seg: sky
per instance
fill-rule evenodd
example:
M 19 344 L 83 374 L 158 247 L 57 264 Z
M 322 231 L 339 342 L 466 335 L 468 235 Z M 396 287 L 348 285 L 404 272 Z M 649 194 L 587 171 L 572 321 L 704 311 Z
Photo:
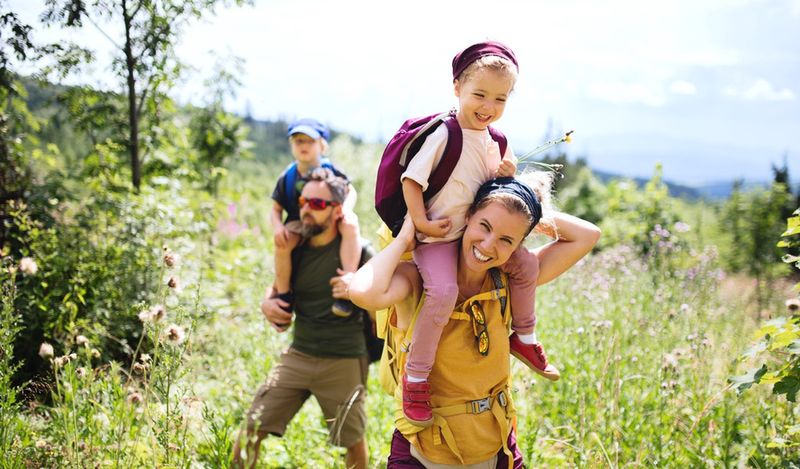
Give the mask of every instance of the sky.
M 699 0 L 689 1 L 609 0 L 601 2 L 576 0 L 402 1 L 256 0 L 254 6 L 223 8 L 185 30 L 177 50 L 181 61 L 192 66 L 174 96 L 181 102 L 202 103 L 206 92 L 200 85 L 220 58 L 235 56 L 243 59 L 238 94 L 228 102 L 228 110 L 262 119 L 314 116 L 334 128 L 370 141 L 386 141 L 405 119 L 446 110 L 458 105 L 452 87 L 451 60 L 458 51 L 475 42 L 493 38 L 513 48 L 520 62 L 520 76 L 502 119 L 496 123 L 519 155 L 559 132 L 574 129 L 574 142 L 562 148 L 572 157 L 585 157 L 592 168 L 630 176 L 651 176 L 657 163 L 663 164 L 665 179 L 694 186 L 739 178 L 752 181 L 771 179 L 771 164 L 781 165 L 786 157 L 793 180 L 800 180 L 800 0 Z M 35 32 L 37 40 L 74 40 L 98 49 L 98 64 L 79 79 L 92 84 L 108 83 L 107 60 L 110 41 L 90 25 L 77 34 L 54 29 Z M 12 0 L 9 7 L 34 24 L 45 2 Z M 101 25 L 112 38 L 120 35 L 113 27 Z

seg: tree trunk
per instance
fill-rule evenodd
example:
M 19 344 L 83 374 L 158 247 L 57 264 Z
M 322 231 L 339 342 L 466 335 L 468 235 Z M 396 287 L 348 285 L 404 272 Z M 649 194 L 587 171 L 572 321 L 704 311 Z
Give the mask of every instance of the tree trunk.
M 125 41 L 124 50 L 127 73 L 128 102 L 129 138 L 128 147 L 130 156 L 132 175 L 132 181 L 135 191 L 139 192 L 141 181 L 141 162 L 139 156 L 138 127 L 139 119 L 136 95 L 135 60 L 132 48 L 131 32 L 133 17 L 128 14 L 127 1 L 123 0 L 122 3 L 124 27 L 125 27 Z

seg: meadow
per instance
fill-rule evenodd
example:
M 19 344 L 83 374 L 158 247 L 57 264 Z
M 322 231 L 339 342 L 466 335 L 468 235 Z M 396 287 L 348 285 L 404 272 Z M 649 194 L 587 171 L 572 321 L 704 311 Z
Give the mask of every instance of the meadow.
M 88 321 L 66 321 L 53 350 L 35 345 L 47 372 L 17 387 L 8 378 L 19 363 L 12 358 L 15 333 L 26 323 L 26 313 L 15 306 L 15 297 L 48 277 L 48 260 L 39 258 L 35 269 L 6 265 L 6 269 L 23 269 L 21 275 L 4 275 L 2 326 L 3 368 L 0 437 L 1 467 L 224 467 L 229 464 L 232 443 L 252 396 L 291 339 L 269 327 L 257 308 L 264 290 L 272 278 L 272 238 L 266 215 L 273 183 L 282 165 L 243 161 L 232 165 L 214 197 L 204 196 L 179 179 L 163 179 L 141 193 L 132 217 L 155 209 L 159 214 L 145 224 L 150 242 L 143 263 L 151 289 L 133 304 L 113 305 L 112 318 L 126 317 L 137 329 L 138 342 L 125 342 L 122 354 L 110 355 L 99 344 L 115 340 L 108 328 Z M 738 394 L 729 378 L 745 373 L 754 363 L 739 359 L 756 340 L 755 333 L 766 320 L 787 315 L 785 301 L 793 295 L 788 281 L 773 282 L 759 305 L 754 301 L 757 284 L 750 276 L 725 272 L 712 232 L 719 212 L 709 206 L 665 198 L 663 211 L 682 216 L 646 234 L 653 241 L 646 255 L 635 242 L 620 241 L 596 251 L 555 282 L 539 288 L 537 296 L 538 333 L 563 376 L 557 383 L 543 381 L 516 362 L 512 364 L 519 440 L 529 467 L 788 467 L 800 460 L 794 445 L 777 438 L 796 422 L 795 406 L 762 385 Z M 283 438 L 267 438 L 259 467 L 343 467 L 343 451 L 328 446 L 323 418 L 312 398 L 302 409 Z M 356 144 L 345 136 L 334 140 L 330 155 L 351 173 L 360 194 L 358 209 L 364 237 L 373 239 L 379 221 L 372 211 L 372 183 L 380 146 Z M 372 364 L 368 390 L 368 440 L 372 467 L 385 467 L 392 427 L 392 400 L 381 392 Z

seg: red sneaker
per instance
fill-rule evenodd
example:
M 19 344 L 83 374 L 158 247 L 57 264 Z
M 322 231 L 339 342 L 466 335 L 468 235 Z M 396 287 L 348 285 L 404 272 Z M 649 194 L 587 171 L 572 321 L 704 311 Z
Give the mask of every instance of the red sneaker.
M 515 332 L 510 338 L 510 350 L 513 355 L 537 373 L 549 380 L 556 381 L 560 378 L 560 374 L 557 368 L 547 362 L 546 354 L 541 343 L 530 344 L 526 344 L 521 341 Z
M 433 417 L 430 399 L 430 386 L 427 381 L 418 383 L 408 382 L 405 373 L 402 380 L 403 387 L 403 412 L 406 419 L 411 423 L 417 426 L 424 427 L 429 427 L 433 422 Z

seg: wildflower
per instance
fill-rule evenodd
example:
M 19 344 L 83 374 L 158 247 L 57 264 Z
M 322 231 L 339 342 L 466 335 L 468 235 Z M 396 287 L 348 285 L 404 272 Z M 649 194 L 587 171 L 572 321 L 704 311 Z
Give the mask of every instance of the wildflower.
M 143 310 L 138 314 L 138 318 L 143 322 L 148 322 L 152 321 L 152 315 L 150 310 Z
M 131 404 L 138 404 L 142 402 L 143 400 L 143 396 L 138 392 L 131 392 L 127 397 L 127 402 Z
M 58 367 L 62 367 L 69 363 L 71 358 L 67 355 L 63 355 L 65 356 L 56 357 L 54 360 L 55 365 Z
M 662 363 L 662 369 L 667 370 L 676 370 L 679 364 L 677 356 L 672 354 L 667 353 L 663 356 Z
M 157 304 L 152 306 L 150 310 L 153 321 L 157 322 L 161 320 L 165 317 L 166 312 L 164 306 L 160 304 Z
M 80 367 L 76 369 L 76 375 L 79 377 L 85 377 L 87 373 L 86 369 L 84 367 Z
M 43 449 L 47 447 L 48 445 L 45 439 L 38 439 L 35 444 L 35 447 L 38 449 Z
M 82 345 L 88 348 L 89 342 L 88 338 L 83 335 L 78 335 L 76 338 L 76 344 L 80 346 L 81 345 Z
M 796 298 L 792 298 L 787 300 L 786 300 L 785 304 L 788 311 L 793 314 L 797 314 L 800 310 L 800 299 Z
M 170 277 L 167 283 L 167 286 L 172 289 L 175 290 L 179 289 L 180 285 L 178 278 L 174 276 L 170 276 Z
M 93 419 L 100 427 L 104 428 L 108 428 L 110 424 L 110 421 L 107 415 L 103 412 L 99 412 L 94 414 Z
M 43 342 L 40 346 L 39 352 L 39 356 L 44 359 L 46 359 L 50 358 L 54 356 L 54 349 L 52 345 L 46 342 Z
M 691 309 L 689 305 L 685 303 L 684 303 L 680 305 L 680 311 L 683 313 L 688 313 Z
M 35 275 L 38 270 L 38 266 L 36 262 L 33 258 L 29 257 L 23 257 L 19 263 L 19 270 L 25 275 Z
M 101 354 L 100 353 L 98 349 L 94 348 L 92 348 L 90 352 L 91 356 L 94 358 L 99 358 Z
M 141 375 L 145 372 L 147 367 L 145 364 L 139 363 L 135 363 L 133 366 L 132 371 L 133 369 L 134 374 Z
M 144 353 L 140 355 L 140 361 L 143 363 L 148 363 L 151 359 L 150 355 L 145 353 Z
M 185 338 L 185 333 L 184 329 L 180 326 L 173 324 L 167 328 L 165 335 L 168 341 L 176 345 L 177 345 L 183 342 Z
M 165 317 L 166 313 L 164 306 L 159 304 L 154 305 L 148 310 L 141 311 L 138 315 L 139 319 L 143 322 L 157 322 L 161 320 Z
M 169 268 L 175 267 L 178 263 L 180 257 L 176 254 L 171 252 L 167 246 L 164 246 L 163 249 L 164 252 L 163 257 L 163 261 L 165 265 Z
M 674 230 L 679 233 L 684 233 L 690 231 L 690 225 L 684 222 L 681 221 L 674 223 L 673 228 Z
M 576 333 L 580 335 L 582 335 L 584 333 L 584 329 L 583 327 L 579 327 L 576 329 Z

